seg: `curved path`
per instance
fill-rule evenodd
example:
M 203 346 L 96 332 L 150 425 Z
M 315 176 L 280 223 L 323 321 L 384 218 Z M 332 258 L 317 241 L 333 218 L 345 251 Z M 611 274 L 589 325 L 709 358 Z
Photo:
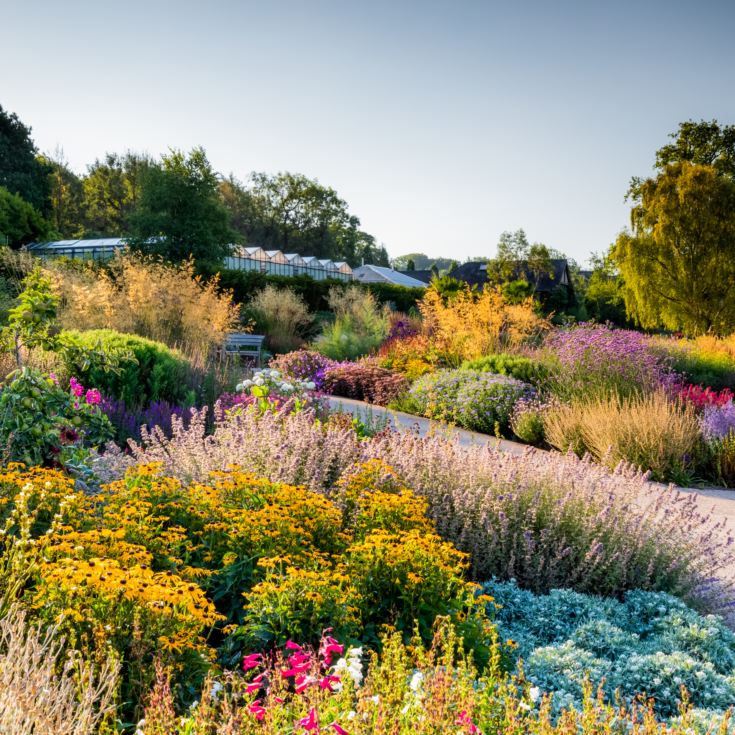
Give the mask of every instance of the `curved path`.
M 448 427 L 440 422 L 351 399 L 336 397 L 329 397 L 330 408 L 352 414 L 364 421 L 385 421 L 398 430 L 415 430 L 422 436 L 432 432 L 439 432 L 447 435 L 464 445 L 490 444 L 504 451 L 521 454 L 528 449 L 527 445 L 459 428 Z M 729 529 L 735 531 L 735 490 L 711 487 L 705 488 L 678 488 L 681 492 L 695 494 L 703 511 L 711 511 L 716 520 L 725 520 Z M 735 563 L 729 570 L 735 580 Z

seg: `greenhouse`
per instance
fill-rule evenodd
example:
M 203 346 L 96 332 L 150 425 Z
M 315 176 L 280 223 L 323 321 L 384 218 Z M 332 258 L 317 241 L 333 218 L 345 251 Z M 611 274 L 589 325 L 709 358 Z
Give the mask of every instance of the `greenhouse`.
M 225 258 L 224 267 L 231 269 L 257 271 L 265 274 L 287 276 L 308 275 L 316 280 L 335 279 L 346 281 L 353 280 L 353 269 L 345 262 L 333 262 L 327 259 L 320 259 L 314 256 L 304 256 L 294 253 L 284 253 L 279 250 L 266 251 L 256 246 L 231 245 L 231 255 Z M 124 238 L 102 238 L 100 239 L 71 239 L 31 244 L 26 250 L 37 256 L 45 258 L 66 256 L 72 258 L 101 261 L 111 258 L 115 252 L 127 247 Z

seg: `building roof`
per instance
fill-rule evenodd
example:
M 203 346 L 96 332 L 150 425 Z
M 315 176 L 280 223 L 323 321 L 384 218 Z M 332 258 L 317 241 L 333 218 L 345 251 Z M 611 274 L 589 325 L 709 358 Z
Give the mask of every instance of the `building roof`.
M 566 259 L 551 259 L 551 266 L 554 274 L 544 273 L 539 277 L 536 291 L 541 293 L 550 292 L 556 287 L 560 285 L 566 286 L 571 288 L 572 284 L 568 266 Z M 483 286 L 487 281 L 487 262 L 467 262 L 455 268 L 449 273 L 450 277 L 466 282 L 470 285 Z M 514 268 L 514 278 L 527 280 L 530 284 L 536 281 L 536 276 L 530 272 L 527 261 L 516 261 Z
M 356 280 L 368 282 L 383 282 L 401 286 L 426 288 L 426 283 L 387 267 L 372 265 L 364 265 L 354 269 L 353 274 Z
M 425 284 L 429 284 L 433 278 L 435 274 L 430 268 L 425 270 L 406 270 L 398 271 L 402 274 L 420 281 Z

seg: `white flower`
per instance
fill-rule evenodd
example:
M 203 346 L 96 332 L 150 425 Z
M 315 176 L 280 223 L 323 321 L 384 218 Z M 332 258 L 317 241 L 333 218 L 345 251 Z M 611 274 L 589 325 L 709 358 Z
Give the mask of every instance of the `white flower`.
M 530 688 L 529 693 L 530 698 L 533 702 L 537 702 L 540 698 L 541 694 L 541 689 L 535 686 Z
M 315 390 L 316 387 L 314 382 L 313 381 L 309 381 L 305 384 L 305 388 L 308 390 Z
M 409 684 L 410 689 L 414 692 L 418 691 L 421 687 L 423 682 L 424 676 L 422 672 L 417 670 L 414 673 Z
M 528 703 L 521 701 L 518 705 L 519 709 L 521 709 L 527 711 L 531 709 L 530 705 Z
M 212 685 L 211 692 L 210 690 L 210 695 L 213 699 L 217 699 L 219 694 L 223 690 L 223 686 L 221 682 L 215 681 Z
M 376 694 L 371 697 L 371 699 L 375 705 L 379 704 L 380 698 L 380 696 Z
M 277 379 L 282 376 L 281 375 L 280 371 L 274 369 L 270 371 L 270 376 L 275 379 Z

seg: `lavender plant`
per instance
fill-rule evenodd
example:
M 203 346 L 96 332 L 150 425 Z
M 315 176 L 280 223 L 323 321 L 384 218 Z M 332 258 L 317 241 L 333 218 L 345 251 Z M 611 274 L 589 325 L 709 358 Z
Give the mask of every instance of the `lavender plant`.
M 272 480 L 304 485 L 317 492 L 330 493 L 338 479 L 356 464 L 376 457 L 390 465 L 410 488 L 427 498 L 439 534 L 470 554 L 471 572 L 476 579 L 515 578 L 524 586 L 537 591 L 563 586 L 615 596 L 634 588 L 669 591 L 710 609 L 719 609 L 730 600 L 731 585 L 717 578 L 733 559 L 729 532 L 698 508 L 696 497 L 650 486 L 646 476 L 621 463 L 614 472 L 573 456 L 550 454 L 531 449 L 523 455 L 514 455 L 486 446 L 463 446 L 438 435 L 422 438 L 411 433 L 388 432 L 363 440 L 342 424 L 316 423 L 309 410 L 294 414 L 248 412 L 217 416 L 213 435 L 206 435 L 206 413 L 194 411 L 189 428 L 174 417 L 172 438 L 157 430 L 146 431 L 128 455 L 113 449 L 99 458 L 99 471 L 105 480 L 120 477 L 128 467 L 138 463 L 161 462 L 164 473 L 188 481 L 205 479 L 209 473 L 235 464 Z
M 603 325 L 581 324 L 570 328 L 554 330 L 547 337 L 544 345 L 551 372 L 548 384 L 552 392 L 560 398 L 565 399 L 615 394 L 625 396 L 651 391 L 663 386 L 673 386 L 679 378 L 670 368 L 666 358 L 661 352 L 654 349 L 646 335 L 632 330 L 612 329 Z

